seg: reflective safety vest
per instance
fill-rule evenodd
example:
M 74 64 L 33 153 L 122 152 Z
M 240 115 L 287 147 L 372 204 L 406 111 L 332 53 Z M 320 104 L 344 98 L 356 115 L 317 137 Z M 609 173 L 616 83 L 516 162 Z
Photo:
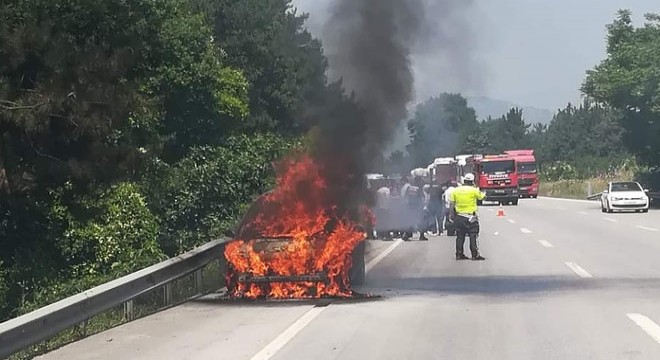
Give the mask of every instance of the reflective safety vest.
M 466 185 L 453 189 L 450 194 L 450 200 L 454 205 L 457 215 L 471 215 L 475 213 L 478 209 L 477 205 L 477 201 L 485 199 L 485 194 L 476 188 L 472 186 L 464 186 Z

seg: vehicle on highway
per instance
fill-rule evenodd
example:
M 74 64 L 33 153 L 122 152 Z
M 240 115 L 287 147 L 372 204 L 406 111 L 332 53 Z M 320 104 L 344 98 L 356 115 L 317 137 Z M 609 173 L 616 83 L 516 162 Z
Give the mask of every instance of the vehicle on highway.
M 522 150 L 508 150 L 503 153 L 515 157 L 516 167 L 518 175 L 518 190 L 520 198 L 537 198 L 539 190 L 539 178 L 536 161 L 534 154 L 534 150 L 530 149 L 526 149 Z
M 648 190 L 645 190 L 638 182 L 634 182 L 610 182 L 607 189 L 602 192 L 601 197 L 601 208 L 602 212 L 611 213 L 615 211 L 625 211 L 648 212 L 650 201 L 648 194 Z
M 472 173 L 476 175 L 475 185 L 487 195 L 484 201 L 495 202 L 505 205 L 512 204 L 517 206 L 519 201 L 518 188 L 518 175 L 515 164 L 515 158 L 509 155 L 504 154 L 500 155 L 487 155 L 483 156 L 479 155 L 471 156 L 466 159 L 461 174 Z
M 459 181 L 459 176 L 458 167 L 456 159 L 452 157 L 442 157 L 440 158 L 436 158 L 433 163 L 428 166 L 428 170 L 430 168 L 431 182 L 435 184 L 444 184 L 451 181 Z
M 260 233 L 254 224 L 254 220 L 260 212 L 267 211 L 268 207 L 267 196 L 273 191 L 268 191 L 260 196 L 251 204 L 231 235 L 235 240 L 252 241 L 254 242 L 253 248 L 258 252 L 265 253 L 265 257 L 272 257 L 276 253 L 281 253 L 285 251 L 289 245 L 294 239 L 291 237 L 270 237 Z M 366 274 L 365 257 L 365 241 L 360 241 L 351 253 L 351 263 L 348 273 L 348 277 L 352 285 L 360 286 L 364 284 Z M 232 283 L 231 285 L 236 286 L 237 282 L 238 274 L 230 262 L 227 262 L 225 272 L 227 274 L 227 281 Z M 312 277 L 319 274 L 293 274 L 292 277 Z M 310 234 L 310 242 L 318 241 L 319 234 Z M 245 247 L 243 256 L 249 257 L 249 253 Z

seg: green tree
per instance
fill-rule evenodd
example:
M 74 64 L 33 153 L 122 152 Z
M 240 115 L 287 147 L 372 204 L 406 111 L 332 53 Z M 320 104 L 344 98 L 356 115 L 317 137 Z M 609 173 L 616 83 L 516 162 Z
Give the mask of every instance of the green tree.
M 241 135 L 230 138 L 224 146 L 216 147 L 194 147 L 185 158 L 173 165 L 156 160 L 151 167 L 150 174 L 143 180 L 143 186 L 147 191 L 151 207 L 161 220 L 160 242 L 163 248 L 171 257 L 216 237 L 223 236 L 223 232 L 231 228 L 243 213 L 245 205 L 272 186 L 273 174 L 271 163 L 293 148 L 299 146 L 298 141 L 287 141 L 278 136 L 270 134 L 262 134 L 254 136 Z
M 638 29 L 633 26 L 630 11 L 622 10 L 616 20 L 608 26 L 607 57 L 594 69 L 589 71 L 582 87 L 583 92 L 597 101 L 609 105 L 623 113 L 622 125 L 625 130 L 624 140 L 628 148 L 644 162 L 652 166 L 660 166 L 660 94 L 660 24 L 660 15 L 646 14 L 646 24 Z
M 323 90 L 326 81 L 325 72 L 327 66 L 320 42 L 312 36 L 304 27 L 306 16 L 297 13 L 289 0 L 194 0 L 195 4 L 209 13 L 215 26 L 215 36 L 221 49 L 228 54 L 229 64 L 243 71 L 250 85 L 249 94 L 250 115 L 247 125 L 248 129 L 268 130 L 280 133 L 297 135 L 308 128 L 310 119 L 306 118 L 304 111 L 306 106 L 317 104 L 323 100 Z
M 452 94 L 444 93 L 437 97 L 431 98 L 418 106 L 413 117 L 408 123 L 408 128 L 412 142 L 406 147 L 413 166 L 424 166 L 430 163 L 434 158 L 442 156 L 451 156 L 464 144 L 468 144 L 468 138 L 475 135 L 479 125 L 476 116 L 475 110 L 469 107 L 465 98 L 459 94 Z
M 229 65 L 226 56 L 213 36 L 213 28 L 206 15 L 194 12 L 188 0 L 123 1 L 115 0 L 96 2 L 77 0 L 29 1 L 7 0 L 0 8 L 0 239 L 0 260 L 7 269 L 7 304 L 14 312 L 24 297 L 36 306 L 57 297 L 45 296 L 50 290 L 59 296 L 150 264 L 163 257 L 157 245 L 159 222 L 141 202 L 146 201 L 130 181 L 140 178 L 146 165 L 160 158 L 173 161 L 186 155 L 189 147 L 224 144 L 233 130 L 241 128 L 248 111 L 247 82 L 242 73 Z M 132 248 L 133 234 L 146 243 Z
M 480 139 L 477 143 L 481 144 L 477 148 L 486 153 L 501 153 L 506 150 L 524 148 L 529 146 L 528 131 L 531 126 L 524 121 L 522 109 L 512 108 L 506 114 L 499 118 L 495 119 L 489 118 L 480 123 L 480 130 L 475 131 L 473 139 Z
M 585 101 L 579 108 L 569 104 L 566 108 L 559 111 L 555 116 L 544 133 L 545 137 L 544 158 L 550 161 L 568 160 L 573 161 L 586 156 L 599 158 L 620 157 L 624 152 L 622 138 L 623 131 L 618 123 L 619 115 L 617 111 Z
M 242 72 L 227 65 L 229 60 L 213 36 L 213 28 L 208 24 L 205 14 L 194 14 L 187 7 L 187 1 L 176 5 L 175 15 L 164 22 L 159 32 L 160 45 L 153 56 L 161 60 L 149 82 L 148 93 L 157 94 L 162 98 L 163 104 L 162 124 L 159 128 L 161 136 L 166 140 L 166 151 L 163 157 L 169 161 L 175 161 L 186 155 L 188 149 L 195 146 L 217 145 L 222 144 L 232 131 L 243 126 L 243 121 L 248 115 L 248 84 Z

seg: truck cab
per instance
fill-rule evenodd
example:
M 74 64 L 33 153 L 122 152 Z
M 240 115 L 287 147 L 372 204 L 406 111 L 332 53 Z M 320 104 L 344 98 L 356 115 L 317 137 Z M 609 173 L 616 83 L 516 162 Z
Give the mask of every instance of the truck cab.
M 436 158 L 433 163 L 428 166 L 429 171 L 430 169 L 431 182 L 438 185 L 443 184 L 450 181 L 457 181 L 459 176 L 458 164 L 455 158 L 451 157 L 442 157 L 440 158 Z
M 514 157 L 516 162 L 516 171 L 518 175 L 518 188 L 520 197 L 537 198 L 539 190 L 539 183 L 540 185 L 536 160 L 534 154 L 534 150 L 509 150 L 504 153 Z
M 503 155 L 487 155 L 480 158 L 472 158 L 468 159 L 468 165 L 471 165 L 471 169 L 475 176 L 476 185 L 480 190 L 486 194 L 485 201 L 497 202 L 504 205 L 509 204 L 518 205 L 519 196 L 518 189 L 518 175 L 516 169 L 516 162 L 514 157 L 505 154 Z

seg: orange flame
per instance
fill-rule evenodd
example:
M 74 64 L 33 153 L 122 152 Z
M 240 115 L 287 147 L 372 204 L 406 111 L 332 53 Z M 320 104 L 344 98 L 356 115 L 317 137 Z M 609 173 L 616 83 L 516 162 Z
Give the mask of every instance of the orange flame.
M 289 239 L 276 251 L 260 250 L 254 249 L 258 239 L 239 239 L 228 244 L 225 249 L 225 257 L 231 265 L 233 272 L 255 276 L 287 276 L 306 275 L 323 273 L 327 275 L 329 281 L 323 282 L 268 283 L 264 284 L 244 283 L 233 280 L 230 289 L 235 297 L 257 298 L 264 297 L 285 299 L 290 298 L 352 297 L 348 275 L 351 264 L 352 251 L 365 236 L 358 223 L 337 215 L 337 207 L 330 198 L 327 183 L 323 176 L 320 166 L 309 156 L 286 159 L 279 170 L 276 189 L 265 195 L 258 212 L 246 226 L 261 238 Z M 365 216 L 371 221 L 372 217 L 367 209 Z

